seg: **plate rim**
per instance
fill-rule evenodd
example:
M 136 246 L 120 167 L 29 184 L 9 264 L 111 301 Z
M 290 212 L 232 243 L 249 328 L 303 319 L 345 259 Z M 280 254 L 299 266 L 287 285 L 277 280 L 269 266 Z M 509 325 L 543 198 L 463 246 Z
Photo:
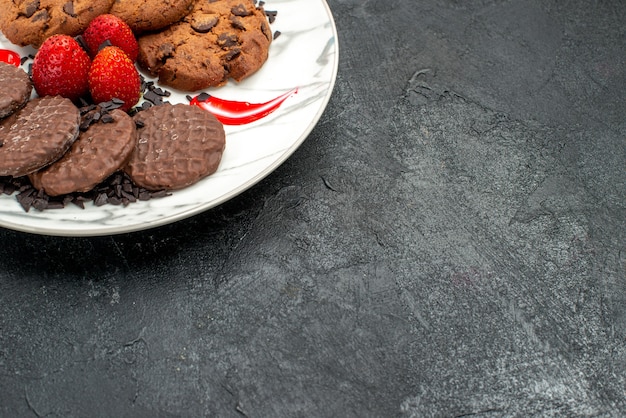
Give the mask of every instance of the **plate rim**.
M 198 205 L 170 216 L 166 216 L 160 219 L 154 219 L 147 222 L 140 222 L 130 225 L 116 225 L 93 229 L 58 229 L 47 227 L 36 227 L 32 225 L 22 224 L 0 219 L 0 226 L 6 229 L 38 235 L 66 237 L 86 237 L 107 236 L 138 232 L 156 228 L 181 221 L 200 214 L 225 203 L 253 187 L 268 176 L 289 159 L 308 137 L 317 124 L 325 111 L 330 100 L 335 86 L 339 64 L 339 48 L 337 28 L 331 9 L 326 0 L 319 0 L 324 8 L 331 28 L 334 51 L 330 81 L 317 111 L 297 140 L 292 143 L 273 163 L 267 166 L 253 177 L 239 186 L 232 189 L 218 198 L 206 203 Z

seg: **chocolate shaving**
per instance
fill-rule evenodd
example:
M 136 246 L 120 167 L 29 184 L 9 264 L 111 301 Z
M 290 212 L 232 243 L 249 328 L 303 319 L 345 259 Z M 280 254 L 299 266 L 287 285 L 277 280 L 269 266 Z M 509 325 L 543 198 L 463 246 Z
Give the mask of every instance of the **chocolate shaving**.
M 276 11 L 271 11 L 265 10 L 264 12 L 268 19 L 270 24 L 275 22 L 276 17 L 278 12 Z
M 201 94 L 197 96 L 199 101 L 203 102 L 207 100 L 211 97 L 208 93 L 204 92 L 201 93 Z
M 150 90 L 146 92 L 145 92 L 143 96 L 145 100 L 146 100 L 153 104 L 158 105 L 162 104 L 163 100 L 161 96 L 160 96 L 155 92 L 151 90 Z
M 89 52 L 89 48 L 86 43 L 83 36 L 79 34 L 79 35 L 76 36 L 75 39 L 84 51 Z
M 105 48 L 109 46 L 113 46 L 113 45 L 109 39 L 107 39 L 101 43 L 98 47 L 98 52 Z
M 101 116 L 103 117 L 101 119 L 102 123 L 113 123 L 114 121 L 113 117 L 109 114 L 108 113 Z

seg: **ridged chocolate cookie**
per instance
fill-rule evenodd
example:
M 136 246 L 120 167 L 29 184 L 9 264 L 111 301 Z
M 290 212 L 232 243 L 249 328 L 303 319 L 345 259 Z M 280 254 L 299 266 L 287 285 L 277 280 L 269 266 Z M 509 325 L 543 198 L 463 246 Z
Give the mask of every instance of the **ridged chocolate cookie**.
M 109 113 L 111 119 L 108 123 L 98 122 L 90 125 L 88 129 L 80 134 L 69 150 L 57 161 L 41 170 L 29 175 L 31 182 L 36 189 L 43 190 L 50 196 L 55 196 L 77 192 L 86 192 L 91 190 L 119 169 L 125 165 L 135 146 L 137 137 L 134 120 L 126 113 L 116 108 Z
M 32 45 L 38 48 L 46 38 L 55 34 L 66 34 L 72 36 L 76 36 L 84 30 L 92 19 L 101 14 L 107 13 L 114 1 L 112 0 L 0 0 L 0 30 L 12 43 L 23 46 Z
M 181 22 L 173 24 L 160 32 L 146 35 L 139 38 L 139 64 L 152 75 L 159 78 L 161 84 L 186 91 L 194 91 L 225 84 L 229 78 L 240 81 L 257 71 L 267 60 L 269 47 L 272 40 L 272 33 L 263 9 L 255 6 L 253 0 L 227 0 L 203 1 L 197 0 L 193 10 Z
M 186 187 L 211 174 L 217 170 L 225 147 L 225 132 L 223 126 L 212 114 L 197 107 L 183 104 L 164 104 L 138 113 L 134 118 L 138 126 L 136 147 L 124 171 L 130 176 L 135 184 L 150 190 L 172 190 Z
M 0 90 L 0 119 L 4 118 L 19 109 L 23 107 L 30 98 L 33 86 L 27 73 L 23 70 L 7 63 L 0 62 L 0 86 L 3 86 Z
M 28 102 L 25 107 L 8 117 L 0 123 L 0 176 L 8 176 L 19 177 L 36 171 L 59 159 L 70 147 L 79 134 L 80 114 L 79 109 L 68 99 L 57 96 L 47 96 L 42 98 L 36 98 Z
M 109 12 L 125 21 L 135 33 L 158 30 L 170 25 L 180 20 L 192 10 L 193 6 L 194 0 L 115 0 Z

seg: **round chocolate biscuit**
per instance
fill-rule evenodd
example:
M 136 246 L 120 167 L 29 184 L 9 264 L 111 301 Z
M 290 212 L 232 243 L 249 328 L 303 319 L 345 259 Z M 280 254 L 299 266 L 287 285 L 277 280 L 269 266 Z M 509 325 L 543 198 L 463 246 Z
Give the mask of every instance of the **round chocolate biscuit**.
M 0 86 L 3 86 L 0 90 L 0 119 L 5 117 L 13 113 L 24 106 L 31 96 L 33 86 L 28 75 L 24 70 L 4 62 L 0 62 Z
M 41 170 L 29 175 L 32 184 L 36 188 L 51 196 L 55 196 L 77 192 L 88 192 L 126 164 L 135 146 L 137 137 L 134 120 L 126 113 L 118 109 L 110 111 L 111 121 L 106 123 L 102 122 L 94 123 L 85 131 L 80 133 L 78 138 L 71 147 L 60 159 Z
M 262 8 L 256 6 L 252 0 L 220 0 L 215 2 L 197 1 L 192 11 L 180 22 L 174 24 L 159 32 L 145 35 L 138 39 L 139 49 L 138 64 L 153 76 L 158 77 L 161 84 L 185 91 L 193 91 L 223 85 L 231 78 L 239 82 L 257 71 L 267 60 L 269 47 L 272 41 L 272 36 L 268 21 Z
M 193 7 L 194 0 L 115 0 L 109 12 L 109 13 L 117 16 L 126 22 L 135 33 L 158 30 L 178 21 L 190 12 Z
M 7 118 L 0 126 L 0 176 L 10 176 L 17 177 L 26 175 L 40 169 L 57 160 L 68 150 L 79 134 L 80 111 L 70 100 L 59 96 L 47 96 L 42 98 L 36 98 L 28 102 L 25 107 Z
M 132 179 L 136 185 L 149 190 L 172 190 L 186 187 L 215 172 L 219 165 L 225 146 L 225 132 L 222 124 L 210 113 L 196 106 L 182 104 L 166 105 L 152 107 L 135 115 L 134 118 L 138 124 L 137 143 L 129 161 L 124 170 Z
M 0 8 L 2 12 L 0 16 L 0 29 L 7 38 L 15 44 L 22 46 L 31 45 L 38 48 L 45 39 L 55 34 L 63 34 L 75 36 L 84 31 L 92 19 L 101 14 L 107 13 L 111 7 L 113 0 L 22 0 L 18 1 L 0 0 Z

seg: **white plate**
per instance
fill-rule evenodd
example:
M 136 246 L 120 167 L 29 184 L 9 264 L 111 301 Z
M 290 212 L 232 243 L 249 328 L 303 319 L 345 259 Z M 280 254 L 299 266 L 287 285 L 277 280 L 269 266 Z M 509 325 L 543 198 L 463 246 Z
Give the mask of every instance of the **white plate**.
M 24 211 L 14 196 L 0 195 L 0 226 L 32 233 L 63 236 L 87 236 L 106 235 L 136 231 L 171 223 L 199 213 L 227 201 L 255 184 L 273 171 L 299 147 L 317 123 L 330 98 L 337 74 L 338 62 L 338 49 L 336 28 L 329 8 L 325 0 L 266 0 L 265 9 L 278 11 L 277 18 L 271 26 L 272 31 L 280 31 L 281 35 L 271 44 L 267 62 L 256 74 L 238 84 L 232 83 L 206 92 L 223 99 L 259 103 L 265 102 L 294 88 L 298 88 L 298 92 L 290 97 L 274 112 L 260 120 L 242 126 L 226 126 L 226 149 L 217 172 L 188 188 L 173 192 L 171 196 L 120 206 L 106 205 L 98 207 L 88 202 L 83 210 L 70 203 L 62 209 Z M 0 49 L 11 49 L 23 56 L 34 53 L 33 49 L 16 47 L 0 34 Z M 187 92 L 175 92 L 170 89 L 172 95 L 168 100 L 173 103 L 188 103 Z M 30 60 L 22 65 L 27 70 Z

